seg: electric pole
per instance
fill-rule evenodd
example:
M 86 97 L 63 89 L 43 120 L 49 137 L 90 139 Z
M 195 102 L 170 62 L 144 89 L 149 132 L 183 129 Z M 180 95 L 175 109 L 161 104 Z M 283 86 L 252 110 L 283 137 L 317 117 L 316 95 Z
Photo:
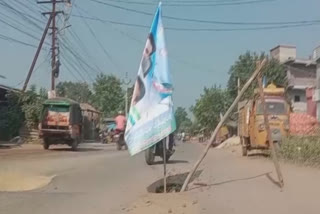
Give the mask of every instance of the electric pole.
M 131 81 L 128 77 L 128 72 L 126 72 L 125 79 L 125 80 L 121 82 L 125 85 L 125 115 L 127 118 L 128 112 L 128 86 L 130 85 Z
M 58 54 L 57 49 L 58 49 L 57 42 L 57 33 L 58 29 L 56 25 L 56 18 L 57 14 L 62 13 L 64 12 L 62 11 L 57 11 L 56 9 L 57 3 L 66 3 L 66 2 L 70 3 L 70 0 L 52 0 L 48 1 L 42 1 L 37 3 L 40 4 L 52 4 L 52 11 L 43 13 L 43 15 L 48 15 L 48 14 L 52 17 L 51 30 L 52 41 L 51 48 L 51 65 L 52 69 L 51 76 L 51 90 L 54 91 L 55 89 L 55 80 L 59 75 L 59 71 L 60 63 L 57 57 Z
M 51 76 L 51 91 L 55 90 L 55 80 L 59 75 L 59 71 L 60 63 L 57 57 L 59 53 L 55 51 L 58 49 L 57 42 L 57 32 L 58 28 L 56 26 L 56 18 L 57 14 L 63 13 L 63 11 L 57 11 L 56 8 L 56 4 L 59 3 L 66 3 L 71 4 L 71 0 L 50 0 L 48 1 L 39 1 L 36 3 L 41 4 L 52 4 L 52 11 L 50 12 L 45 12 L 41 14 L 45 15 L 49 15 L 49 19 L 48 20 L 47 25 L 44 31 L 37 50 L 33 60 L 23 87 L 23 91 L 25 91 L 27 87 L 36 63 L 41 50 L 48 31 L 50 29 L 52 30 L 51 34 L 52 36 L 51 55 L 52 53 L 51 60 L 52 58 L 51 65 L 52 69 Z

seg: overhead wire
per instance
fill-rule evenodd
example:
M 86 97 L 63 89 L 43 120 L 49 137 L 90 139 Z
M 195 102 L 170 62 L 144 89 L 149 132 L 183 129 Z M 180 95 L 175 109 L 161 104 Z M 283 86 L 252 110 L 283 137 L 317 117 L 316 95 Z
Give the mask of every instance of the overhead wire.
M 20 40 L 15 39 L 11 37 L 5 36 L 7 35 L 0 34 L 0 39 L 11 42 L 17 43 L 22 45 L 31 47 L 36 48 L 37 48 L 37 46 L 33 44 L 28 43 Z
M 320 19 L 312 20 L 291 21 L 283 22 L 241 22 L 231 21 L 233 22 L 228 21 L 224 21 L 206 20 L 197 19 L 185 18 L 177 17 L 173 16 L 163 15 L 163 18 L 172 20 L 189 22 L 200 23 L 214 24 L 231 25 L 291 25 L 302 24 L 315 23 L 319 23 Z M 149 12 L 143 11 L 138 10 L 121 6 L 112 4 L 98 0 L 89 0 L 91 1 L 100 4 L 126 11 L 149 16 L 154 16 L 154 14 Z
M 102 50 L 109 60 L 110 62 L 116 70 L 116 71 L 121 72 L 121 68 L 120 70 L 119 66 L 115 61 L 112 56 L 109 52 L 102 44 L 98 38 L 95 33 L 85 19 L 82 19 L 84 24 L 85 24 L 91 34 L 97 43 L 98 45 Z M 74 5 L 78 10 L 79 15 L 81 16 L 81 12 L 76 5 Z
M 294 24 L 287 25 L 267 26 L 257 27 L 237 28 L 185 28 L 171 27 L 167 27 L 164 29 L 171 31 L 177 31 L 198 32 L 208 32 L 212 31 L 217 32 L 240 31 L 247 31 L 264 30 L 281 29 L 294 28 L 312 26 L 316 25 L 320 25 L 320 20 L 316 22 L 298 24 L 292 25 Z M 104 19 L 94 17 L 79 15 L 72 15 L 72 16 L 89 20 L 97 21 L 103 23 L 107 23 L 120 25 L 139 28 L 149 29 L 151 27 L 150 26 L 132 23 L 127 23 Z
M 276 0 L 244 0 L 242 1 L 219 1 L 211 2 L 213 1 L 199 2 L 194 1 L 192 2 L 186 2 L 180 1 L 181 2 L 174 1 L 176 2 L 168 1 L 162 5 L 168 7 L 198 7 L 225 6 L 245 5 L 257 4 L 267 2 L 272 2 Z M 143 1 L 135 1 L 115 0 L 108 0 L 106 1 L 117 3 L 121 3 L 137 5 L 142 5 L 153 6 L 158 4 L 157 2 Z
M 8 11 L 11 11 L 11 13 L 15 14 L 21 18 L 25 21 L 41 30 L 43 30 L 42 27 L 36 22 L 41 22 L 43 21 L 34 17 L 29 14 L 22 11 L 17 10 L 16 7 L 14 7 L 10 5 L 6 2 L 4 0 L 0 0 L 0 5 L 2 5 L 8 9 Z M 9 2 L 14 3 L 16 3 L 17 2 L 11 1 Z
M 136 42 L 136 43 L 140 45 L 144 45 L 145 43 L 145 42 L 126 32 L 114 27 L 112 24 L 113 23 L 109 23 L 112 28 L 113 29 L 119 33 L 123 36 L 131 40 Z M 177 62 L 178 63 L 188 67 L 190 66 L 194 68 L 198 69 L 202 66 L 192 64 L 192 63 L 186 61 L 178 58 L 178 57 L 171 55 L 172 60 Z M 83 9 L 78 6 L 78 9 L 82 9 L 81 10 L 88 15 L 90 15 L 87 11 Z M 201 71 L 211 72 L 210 70 L 206 69 L 202 69 Z M 95 18 L 94 16 L 93 18 Z M 150 28 L 149 26 L 148 28 Z

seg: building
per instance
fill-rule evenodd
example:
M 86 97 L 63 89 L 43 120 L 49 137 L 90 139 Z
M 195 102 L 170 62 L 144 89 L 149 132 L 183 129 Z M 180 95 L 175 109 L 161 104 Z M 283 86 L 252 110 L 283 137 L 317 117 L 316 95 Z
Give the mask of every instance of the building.
M 316 86 L 316 63 L 313 58 L 310 57 L 306 59 L 301 58 L 297 58 L 296 51 L 296 47 L 287 45 L 280 45 L 270 50 L 270 54 L 272 58 L 279 60 L 279 62 L 285 65 L 287 76 L 288 86 L 287 90 L 289 99 L 290 99 L 292 106 L 294 112 L 300 112 L 307 113 L 307 110 L 311 108 L 308 105 L 307 90 L 310 95 L 310 90 L 314 90 Z

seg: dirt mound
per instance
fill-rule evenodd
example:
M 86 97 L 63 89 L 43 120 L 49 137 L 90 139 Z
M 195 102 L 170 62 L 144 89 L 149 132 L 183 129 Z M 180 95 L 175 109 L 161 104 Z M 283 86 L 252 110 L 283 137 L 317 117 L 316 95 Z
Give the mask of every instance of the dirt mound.
M 149 194 L 141 198 L 128 207 L 121 208 L 123 213 L 136 214 L 161 214 L 165 213 L 182 214 L 182 213 L 187 214 L 199 214 L 198 202 L 193 200 L 185 194 L 181 194 L 175 193 L 173 194 Z
M 240 145 L 240 138 L 237 136 L 233 137 L 232 137 L 228 139 L 222 143 L 218 146 L 215 148 L 219 149 L 226 148 L 234 146 Z
M 27 191 L 37 189 L 45 186 L 49 184 L 50 183 L 54 176 L 49 177 L 47 176 L 31 175 L 27 173 L 15 172 L 1 172 L 0 179 L 0 191 L 12 192 Z

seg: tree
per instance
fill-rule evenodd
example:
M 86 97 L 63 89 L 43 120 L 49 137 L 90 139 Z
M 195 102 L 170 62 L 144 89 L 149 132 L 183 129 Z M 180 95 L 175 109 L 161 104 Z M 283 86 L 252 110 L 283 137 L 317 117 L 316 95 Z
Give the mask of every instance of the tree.
M 124 96 L 124 92 L 121 86 L 121 82 L 118 78 L 113 75 L 109 75 L 102 74 L 98 75 L 94 83 L 93 84 L 93 102 L 96 107 L 102 112 L 103 112 L 104 116 L 113 117 L 116 113 L 117 111 L 122 110 L 123 112 L 125 103 Z
M 178 107 L 175 112 L 175 116 L 177 128 L 177 130 L 182 131 L 187 131 L 188 127 L 190 127 L 192 123 L 188 116 L 188 115 L 185 108 L 179 107 Z
M 210 131 L 214 129 L 220 120 L 220 113 L 222 113 L 226 112 L 231 103 L 231 101 L 227 90 L 220 88 L 222 87 L 213 86 L 215 87 L 208 88 L 204 88 L 204 92 L 196 102 L 195 106 L 191 107 L 191 111 L 192 111 L 195 117 L 197 122 L 201 127 L 206 129 L 206 131 Z
M 56 87 L 56 91 L 58 96 L 62 97 L 66 97 L 76 101 L 80 103 L 88 103 L 90 100 L 92 93 L 89 88 L 89 86 L 87 83 L 77 82 L 60 82 Z
M 1 111 L 0 118 L 0 130 L 6 130 L 0 134 L 3 139 L 8 140 L 18 135 L 19 134 L 19 130 L 24 120 L 24 115 L 21 109 L 21 107 L 18 94 L 15 92 L 9 92 L 7 96 L 7 103 L 3 105 L 0 105 L 0 113 Z
M 37 90 L 35 85 L 30 86 L 30 90 L 22 94 L 19 94 L 19 102 L 21 106 L 21 109 L 24 115 L 24 119 L 25 123 L 28 128 L 34 128 L 38 125 L 42 109 L 42 105 L 45 100 L 46 98 L 47 100 L 47 93 L 46 89 L 40 88 L 39 93 L 37 93 Z
M 250 77 L 256 68 L 256 64 L 257 60 L 261 60 L 267 56 L 263 53 L 259 55 L 256 53 L 252 53 L 248 51 L 244 54 L 240 55 L 238 59 L 230 69 L 229 73 L 230 75 L 228 82 L 228 89 L 231 97 L 233 100 L 237 96 L 237 92 L 238 88 L 237 89 L 238 77 L 240 80 L 240 87 L 244 85 L 245 83 Z M 263 74 L 266 78 L 267 84 L 272 83 L 276 84 L 277 86 L 281 86 L 285 87 L 287 83 L 285 70 L 283 65 L 281 65 L 278 61 L 274 59 L 270 59 L 266 64 L 263 70 L 262 69 Z M 250 98 L 253 94 L 254 89 L 257 87 L 257 83 L 255 81 L 247 91 L 242 98 L 245 99 Z

